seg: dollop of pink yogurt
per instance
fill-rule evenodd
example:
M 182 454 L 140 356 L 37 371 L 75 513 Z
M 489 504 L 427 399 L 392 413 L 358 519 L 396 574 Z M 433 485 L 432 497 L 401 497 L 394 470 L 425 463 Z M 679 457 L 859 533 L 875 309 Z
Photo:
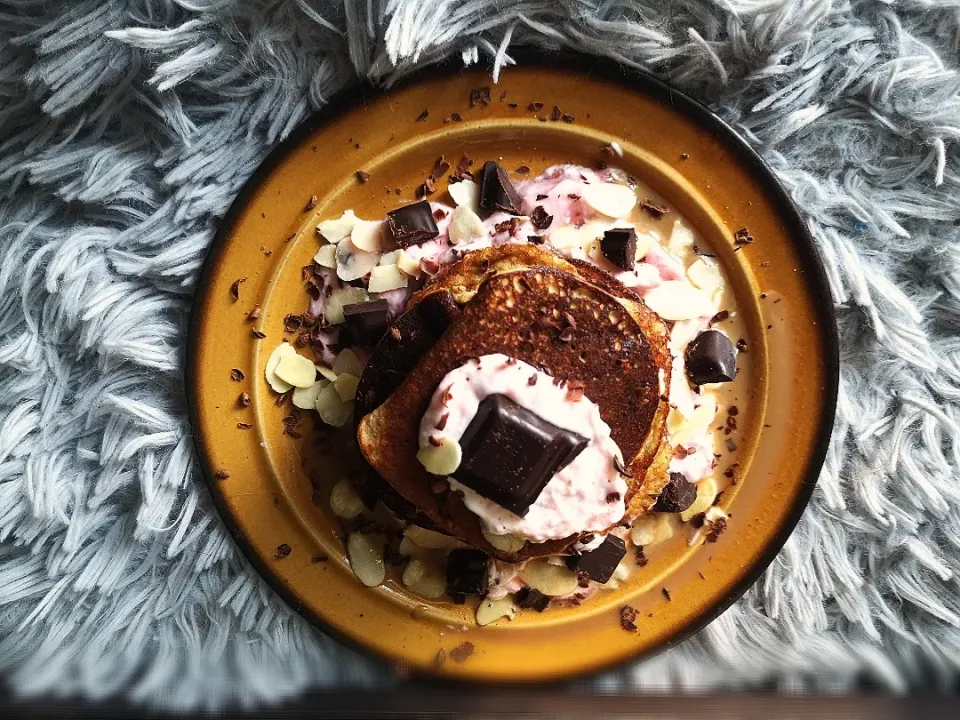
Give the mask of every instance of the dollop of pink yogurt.
M 485 498 L 452 478 L 447 478 L 452 488 L 463 493 L 466 506 L 479 517 L 488 532 L 499 535 L 512 534 L 537 542 L 562 538 L 581 532 L 601 531 L 622 520 L 625 510 L 626 484 L 614 465 L 614 460 L 622 461 L 620 450 L 610 435 L 610 428 L 601 418 L 598 406 L 586 396 L 571 393 L 554 382 L 552 377 L 528 364 L 500 354 L 491 354 L 470 361 L 448 373 L 439 384 L 421 421 L 419 443 L 421 449 L 430 446 L 430 437 L 440 433 L 459 441 L 477 412 L 480 402 L 489 395 L 500 394 L 557 426 L 574 432 L 588 439 L 590 443 L 572 462 L 551 478 L 525 516 L 521 517 Z M 608 502 L 615 495 L 617 500 Z

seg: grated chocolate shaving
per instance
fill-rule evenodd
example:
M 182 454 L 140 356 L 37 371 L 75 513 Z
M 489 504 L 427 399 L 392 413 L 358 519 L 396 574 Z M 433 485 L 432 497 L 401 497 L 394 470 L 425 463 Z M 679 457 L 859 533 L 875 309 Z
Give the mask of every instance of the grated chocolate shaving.
M 538 112 L 543 109 L 544 106 L 542 102 L 533 102 L 528 105 L 528 110 L 534 112 Z
M 356 178 L 361 184 L 366 183 L 370 179 L 370 175 L 368 172 L 361 170 L 357 170 L 355 173 Z
M 251 396 L 246 392 L 242 392 L 239 397 L 239 402 L 242 406 L 247 407 L 251 404 Z
M 230 376 L 233 381 L 242 381 L 245 377 L 243 372 L 240 369 L 234 368 L 230 372 Z
M 536 229 L 543 230 L 549 228 L 553 220 L 553 216 L 548 214 L 547 213 L 542 205 L 537 205 L 531 213 L 530 218 L 531 222 Z
M 470 106 L 474 107 L 478 105 L 489 105 L 491 102 L 491 90 L 489 86 L 485 86 L 471 89 L 469 98 Z
M 669 209 L 663 206 L 657 205 L 652 202 L 648 199 L 640 202 L 639 205 L 641 209 L 655 219 L 659 220 L 660 219 L 669 212 Z
M 311 195 L 303 209 L 304 212 L 308 212 L 312 210 L 316 205 L 318 199 L 316 195 Z
M 215 471 L 214 476 L 217 479 L 226 479 L 230 477 L 230 472 L 226 469 L 222 468 Z
M 428 109 L 424 109 L 417 117 L 415 121 L 420 122 L 424 121 L 428 118 L 429 114 L 429 110 Z
M 474 644 L 468 641 L 466 641 L 450 651 L 450 657 L 457 662 L 464 662 L 468 657 L 474 653 L 475 649 Z
M 230 294 L 234 301 L 237 301 L 239 298 L 239 285 L 247 280 L 247 277 L 242 277 L 233 282 L 230 288 Z
M 631 606 L 627 605 L 620 609 L 620 623 L 622 628 L 626 631 L 637 631 L 637 626 L 635 622 L 637 615 L 636 609 Z
M 274 557 L 278 559 L 285 558 L 291 554 L 292 550 L 291 545 L 284 543 L 278 545 L 275 552 Z

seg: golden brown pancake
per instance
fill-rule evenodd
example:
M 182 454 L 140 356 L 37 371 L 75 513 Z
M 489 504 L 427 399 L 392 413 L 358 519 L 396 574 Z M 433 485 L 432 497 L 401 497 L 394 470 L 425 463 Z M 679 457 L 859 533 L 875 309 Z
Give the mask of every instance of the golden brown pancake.
M 668 402 L 661 395 L 661 370 L 664 388 L 669 387 L 670 357 L 667 347 L 668 330 L 661 319 L 611 277 L 590 266 L 580 267 L 553 253 L 533 246 L 508 245 L 471 253 L 411 299 L 407 315 L 422 303 L 435 304 L 437 297 L 453 298 L 461 310 L 447 317 L 448 328 L 385 401 L 365 403 L 363 392 L 386 368 L 377 348 L 357 396 L 364 415 L 358 425 L 358 442 L 367 461 L 396 492 L 412 504 L 438 528 L 509 561 L 558 553 L 567 547 L 577 536 L 536 544 L 528 543 L 514 556 L 493 548 L 482 534 L 478 518 L 464 506 L 458 494 L 431 492 L 438 478 L 427 473 L 417 459 L 419 423 L 444 375 L 472 358 L 500 352 L 540 368 L 554 377 L 583 382 L 585 395 L 595 402 L 627 461 L 628 517 L 647 512 L 666 483 L 670 449 L 664 441 Z M 390 342 L 403 344 L 402 332 L 389 334 Z M 562 332 L 570 328 L 565 312 L 575 321 L 573 332 Z

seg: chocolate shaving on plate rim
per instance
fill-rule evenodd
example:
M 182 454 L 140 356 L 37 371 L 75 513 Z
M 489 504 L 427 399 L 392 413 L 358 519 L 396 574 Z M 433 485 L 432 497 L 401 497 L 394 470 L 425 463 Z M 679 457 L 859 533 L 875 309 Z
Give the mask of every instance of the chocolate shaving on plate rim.
M 239 285 L 248 279 L 245 277 L 241 277 L 232 283 L 230 287 L 230 294 L 234 301 L 239 300 Z

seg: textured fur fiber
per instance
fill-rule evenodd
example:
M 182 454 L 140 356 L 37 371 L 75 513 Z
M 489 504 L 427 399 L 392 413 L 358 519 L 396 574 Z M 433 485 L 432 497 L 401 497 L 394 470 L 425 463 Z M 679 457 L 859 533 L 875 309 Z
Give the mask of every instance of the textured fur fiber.
M 960 0 L 358 0 L 341 4 L 316 0 L 0 0 L 0 669 L 19 693 L 113 694 L 173 709 L 276 701 L 308 687 L 383 682 L 368 663 L 312 629 L 275 597 L 239 557 L 199 483 L 185 416 L 181 373 L 187 314 L 205 248 L 232 197 L 271 147 L 357 75 L 385 83 L 450 54 L 509 73 L 511 46 L 533 45 L 598 53 L 654 72 L 710 104 L 764 155 L 803 211 L 827 264 L 842 337 L 842 386 L 835 434 L 814 500 L 793 537 L 759 583 L 705 632 L 652 660 L 603 676 L 601 687 L 655 689 L 718 687 L 849 688 L 861 681 L 892 690 L 955 683 L 960 662 L 960 236 L 958 228 L 960 109 L 957 40 Z

